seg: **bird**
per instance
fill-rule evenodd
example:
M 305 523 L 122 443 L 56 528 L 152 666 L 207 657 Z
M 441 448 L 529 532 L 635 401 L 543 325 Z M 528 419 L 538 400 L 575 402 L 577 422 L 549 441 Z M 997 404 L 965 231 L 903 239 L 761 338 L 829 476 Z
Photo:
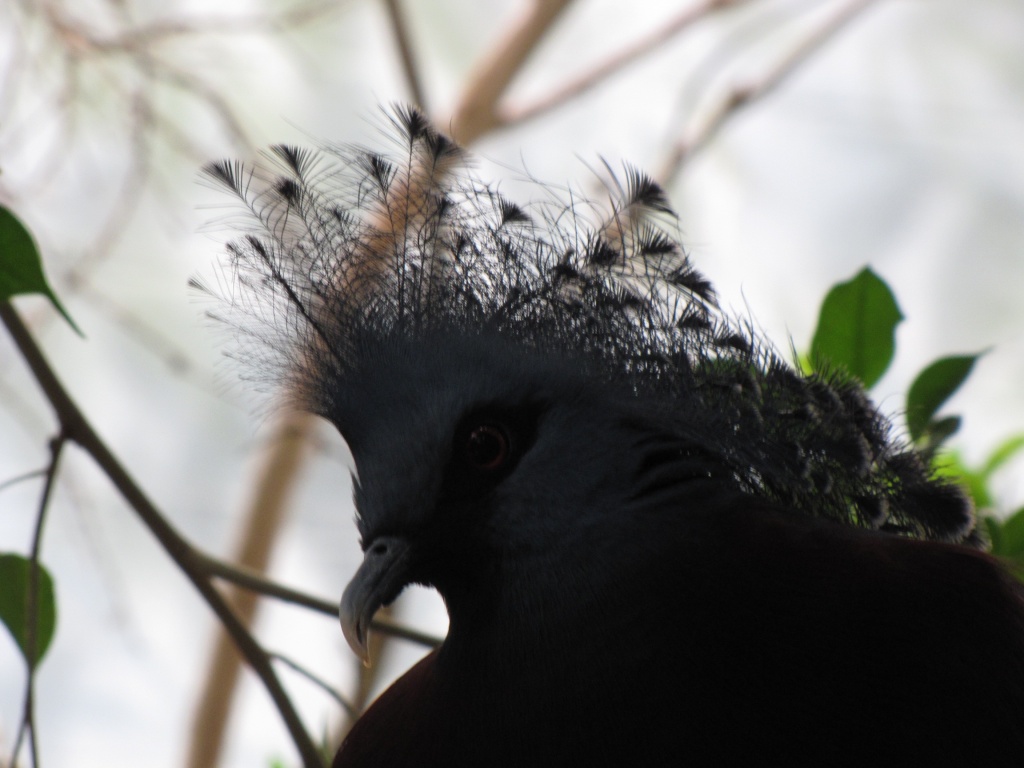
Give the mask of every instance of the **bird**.
M 340 600 L 343 635 L 364 658 L 371 619 L 412 583 L 433 587 L 444 600 L 450 622 L 445 640 L 388 688 L 355 723 L 334 758 L 334 768 L 413 768 L 601 766 L 1024 766 L 1024 591 L 1011 572 L 987 552 L 970 499 L 905 439 L 853 378 L 838 371 L 808 373 L 786 362 L 748 319 L 730 316 L 680 243 L 678 220 L 663 189 L 635 167 L 609 171 L 596 197 L 529 179 L 536 199 L 520 205 L 477 175 L 472 156 L 413 106 L 385 108 L 384 145 L 274 146 L 257 162 L 222 161 L 206 166 L 206 177 L 239 200 L 239 236 L 226 244 L 218 314 L 238 329 L 233 352 L 253 379 L 272 383 L 287 404 L 320 415 L 337 428 L 351 449 L 356 522 L 364 558 Z

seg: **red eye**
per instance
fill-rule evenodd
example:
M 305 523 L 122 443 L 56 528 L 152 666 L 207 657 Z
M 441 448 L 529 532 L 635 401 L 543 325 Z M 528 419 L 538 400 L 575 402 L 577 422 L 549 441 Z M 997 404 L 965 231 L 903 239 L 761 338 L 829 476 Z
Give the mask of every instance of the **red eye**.
M 510 441 L 506 432 L 501 428 L 492 424 L 481 424 L 470 431 L 466 439 L 464 449 L 464 456 L 468 464 L 477 470 L 492 471 L 498 469 L 506 462 L 510 453 Z

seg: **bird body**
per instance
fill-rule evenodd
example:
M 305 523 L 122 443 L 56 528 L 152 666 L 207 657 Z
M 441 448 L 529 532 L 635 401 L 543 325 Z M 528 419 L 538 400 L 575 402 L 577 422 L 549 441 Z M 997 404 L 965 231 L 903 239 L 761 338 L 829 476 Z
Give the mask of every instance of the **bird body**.
M 1024 732 L 1016 718 L 1024 705 L 1020 588 L 988 555 L 960 545 L 919 540 L 788 514 L 729 483 L 730 468 L 635 405 L 632 396 L 573 373 L 574 365 L 528 365 L 535 382 L 509 361 L 512 351 L 493 343 L 494 360 L 459 349 L 466 340 L 453 337 L 376 357 L 370 385 L 381 403 L 407 402 L 380 430 L 391 437 L 364 455 L 369 473 L 359 477 L 364 542 L 388 541 L 396 534 L 391 517 L 379 531 L 365 516 L 373 509 L 414 509 L 425 517 L 401 522 L 402 535 L 438 560 L 403 568 L 401 579 L 436 585 L 446 600 L 452 623 L 445 643 L 390 688 L 353 728 L 334 766 L 414 766 L 735 765 L 768 762 L 793 766 L 1018 765 L 1024 752 Z M 522 401 L 535 407 L 539 396 L 545 405 L 518 465 L 484 498 L 472 491 L 465 509 L 449 503 L 453 516 L 438 536 L 436 507 L 415 501 L 446 496 L 432 485 L 458 476 L 447 447 L 455 439 L 447 428 L 486 402 L 487 413 L 512 415 Z M 376 599 L 389 601 L 393 585 Z
M 627 168 L 625 184 L 613 181 L 608 213 L 578 202 L 518 207 L 468 173 L 465 153 L 411 109 L 396 109 L 392 153 L 341 147 L 320 155 L 282 147 L 272 150 L 273 168 L 218 163 L 207 173 L 242 199 L 256 226 L 228 247 L 237 287 L 230 304 L 244 314 L 241 355 L 256 360 L 254 371 L 275 373 L 296 402 L 335 423 L 354 453 L 357 522 L 366 558 L 341 599 L 342 626 L 353 648 L 364 654 L 370 618 L 411 582 L 435 587 L 446 602 L 451 624 L 445 642 L 397 681 L 355 724 L 335 759 L 334 768 L 502 766 L 714 766 L 770 763 L 791 766 L 1024 766 L 1024 602 L 1020 585 L 979 546 L 970 504 L 958 488 L 932 475 L 924 459 L 899 441 L 857 384 L 842 377 L 805 376 L 786 365 L 746 325 L 727 318 L 675 239 L 665 194 L 643 175 Z

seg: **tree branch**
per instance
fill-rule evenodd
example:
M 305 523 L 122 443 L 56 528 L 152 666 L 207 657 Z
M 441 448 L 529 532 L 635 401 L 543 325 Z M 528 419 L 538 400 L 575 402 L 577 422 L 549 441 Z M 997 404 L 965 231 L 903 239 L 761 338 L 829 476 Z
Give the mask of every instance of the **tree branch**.
M 33 470 L 11 478 L 0 483 L 0 492 L 17 484 L 34 478 L 47 476 L 48 472 L 48 469 L 39 469 L 37 470 Z
M 406 82 L 413 102 L 423 110 L 429 114 L 429 106 L 426 101 L 425 91 L 417 64 L 414 55 L 408 26 L 399 0 L 384 0 L 384 4 L 399 53 Z
M 200 562 L 200 567 L 212 575 L 223 579 L 246 589 L 293 604 L 302 606 L 334 618 L 338 616 L 338 604 L 308 595 L 267 579 L 247 568 L 230 565 L 197 551 L 196 555 Z M 442 643 L 443 639 L 413 630 L 376 618 L 370 625 L 372 630 L 430 648 L 435 648 Z
M 532 7 L 493 48 L 492 52 L 473 68 L 474 75 L 466 85 L 461 99 L 453 114 L 450 130 L 454 138 L 462 144 L 470 144 L 477 138 L 501 125 L 497 109 L 497 102 L 543 37 L 572 0 L 534 0 Z
M 357 716 L 353 707 L 335 688 L 311 671 L 290 658 L 278 653 L 271 653 L 270 657 L 274 660 L 280 662 L 311 682 L 326 693 L 344 709 L 349 718 L 353 719 Z
M 743 108 L 768 95 L 779 86 L 827 42 L 834 37 L 861 12 L 877 0 L 852 0 L 843 5 L 808 34 L 770 69 L 759 76 L 744 82 L 734 83 L 708 111 L 702 120 L 696 122 L 674 145 L 656 178 L 665 187 L 671 186 L 684 164 L 706 146 L 722 129 L 727 122 L 738 114 Z
M 68 438 L 62 433 L 50 441 L 51 458 L 44 474 L 45 478 L 31 544 L 26 611 L 25 645 L 27 664 L 27 674 L 23 704 L 23 712 L 18 734 L 13 747 L 10 765 L 14 767 L 25 734 L 28 734 L 29 751 L 32 765 L 36 768 L 40 765 L 38 742 L 34 712 L 34 690 L 37 661 L 37 645 L 39 569 L 39 560 L 46 517 L 63 448 Z
M 200 567 L 200 554 L 181 536 L 152 503 L 96 433 L 60 382 L 40 349 L 14 309 L 8 302 L 0 305 L 0 317 L 57 415 L 65 435 L 85 450 L 105 473 L 130 506 L 200 593 L 267 689 L 286 725 L 306 768 L 323 768 L 322 759 L 276 675 L 267 655 L 237 617 Z
M 529 121 L 582 95 L 600 84 L 611 76 L 670 41 L 689 26 L 716 11 L 723 10 L 751 0 L 705 0 L 699 3 L 688 7 L 662 27 L 613 55 L 590 70 L 533 102 L 524 106 L 502 110 L 498 116 L 498 122 L 503 128 Z
M 278 425 L 245 516 L 240 541 L 232 560 L 261 573 L 267 570 L 275 541 L 285 518 L 288 496 L 297 479 L 311 441 L 308 437 L 314 420 L 307 414 L 289 414 Z M 188 762 L 189 768 L 214 768 L 219 765 L 232 704 L 240 676 L 242 660 L 229 635 L 222 628 L 217 634 L 204 678 L 203 689 L 193 715 Z M 246 628 L 252 626 L 257 612 L 259 593 L 235 587 L 225 596 Z M 208 563 L 213 559 L 203 555 L 203 561 Z

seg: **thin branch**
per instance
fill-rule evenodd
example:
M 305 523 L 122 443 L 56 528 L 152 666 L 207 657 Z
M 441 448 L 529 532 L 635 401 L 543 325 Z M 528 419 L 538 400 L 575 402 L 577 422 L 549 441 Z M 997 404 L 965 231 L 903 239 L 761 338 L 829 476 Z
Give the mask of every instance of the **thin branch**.
M 326 615 L 337 616 L 338 612 L 337 603 L 324 600 L 279 584 L 243 566 L 233 565 L 201 553 L 197 553 L 197 566 L 209 574 L 251 591 L 289 603 L 301 606 Z
M 414 103 L 429 114 L 429 106 L 426 101 L 425 90 L 415 58 L 413 50 L 408 26 L 399 0 L 384 0 L 384 4 L 399 53 L 407 86 Z
M 10 765 L 14 766 L 24 735 L 28 734 L 31 762 L 34 767 L 40 766 L 38 743 L 34 712 L 34 690 L 37 661 L 37 629 L 39 574 L 39 559 L 46 517 L 54 486 L 60 459 L 67 437 L 63 432 L 50 441 L 51 457 L 46 472 L 32 539 L 29 562 L 28 591 L 26 606 L 26 644 L 27 674 L 21 724 L 14 745 Z
M 232 560 L 259 573 L 266 572 L 278 533 L 285 522 L 289 496 L 311 442 L 307 437 L 314 422 L 309 414 L 291 414 L 279 422 L 265 463 L 258 474 L 258 480 L 245 516 L 240 539 Z M 214 768 L 220 764 L 226 730 L 241 671 L 242 660 L 227 633 L 220 629 L 216 635 L 198 703 L 194 709 L 187 765 L 191 768 Z M 253 625 L 258 607 L 259 593 L 232 587 L 227 597 L 243 624 L 248 628 Z
M 77 47 L 104 52 L 137 52 L 172 38 L 205 34 L 215 35 L 256 33 L 276 29 L 294 27 L 309 23 L 320 17 L 337 11 L 340 4 L 337 0 L 326 0 L 292 8 L 278 14 L 243 16 L 209 16 L 193 19 L 169 19 L 138 26 L 112 36 L 104 37 L 84 27 L 77 21 L 65 16 L 54 6 L 46 6 L 46 18 L 56 31 Z
M 443 638 L 416 631 L 384 619 L 376 618 L 371 621 L 370 627 L 373 631 L 399 639 L 405 640 L 429 648 L 438 648 L 443 642 Z
M 18 194 L 26 198 L 48 185 L 70 161 L 67 149 L 71 142 L 78 119 L 78 112 L 73 108 L 80 95 L 80 85 L 76 61 L 67 50 L 56 53 L 59 60 L 53 66 L 60 69 L 59 74 L 42 80 L 45 85 L 25 75 L 24 69 L 34 69 L 33 75 L 40 74 L 49 63 L 50 51 L 40 50 L 30 57 L 26 65 L 16 78 L 8 98 L 11 115 L 4 122 L 8 153 L 16 154 L 25 143 L 39 138 L 39 128 L 51 119 L 57 124 L 52 135 L 45 143 L 59 150 L 47 151 L 23 178 L 18 186 Z M 32 88 L 36 98 L 20 109 L 22 93 Z
M 303 593 L 270 580 L 246 568 L 228 564 L 222 561 L 197 552 L 196 556 L 199 567 L 211 574 L 249 590 L 293 604 L 305 607 L 336 619 L 338 613 L 338 604 Z M 375 619 L 370 626 L 375 631 L 430 648 L 436 648 L 442 643 L 443 639 L 379 619 Z
M 275 653 L 268 654 L 272 660 L 279 661 L 322 689 L 344 709 L 349 717 L 354 719 L 356 716 L 355 710 L 336 689 L 314 673 L 283 654 Z
M 140 130 L 131 134 L 131 149 L 128 153 L 129 166 L 121 178 L 114 202 L 93 241 L 78 260 L 64 275 L 64 280 L 70 292 L 78 292 L 81 286 L 113 252 L 113 247 L 125 234 L 127 224 L 140 208 L 146 183 L 151 171 L 146 152 L 146 131 Z M 136 107 L 140 106 L 139 95 L 136 95 Z M 133 108 L 132 114 L 139 117 Z
M 86 451 L 105 473 L 127 502 L 198 591 L 217 616 L 270 694 L 307 768 L 323 768 L 322 759 L 276 675 L 267 655 L 233 612 L 202 570 L 197 567 L 198 553 L 174 528 L 149 499 L 96 433 L 62 385 L 40 349 L 10 303 L 0 304 L 0 316 L 60 421 L 63 433 Z
M 467 84 L 451 121 L 451 133 L 458 142 L 468 145 L 483 134 L 500 126 L 497 104 L 511 82 L 544 36 L 572 0 L 534 0 L 532 8 L 512 27 L 503 40 L 497 43 L 490 54 L 473 68 L 474 75 Z
M 27 472 L 8 479 L 0 484 L 0 491 L 3 491 L 15 485 L 25 481 L 46 475 L 48 473 L 48 469 L 40 469 Z
M 175 67 L 164 60 L 153 58 L 147 74 L 152 82 L 164 82 L 179 89 L 186 95 L 190 95 L 207 105 L 210 110 L 221 122 L 230 139 L 236 146 L 251 147 L 253 143 L 241 120 L 222 93 L 209 85 L 202 79 L 182 68 Z M 171 122 L 168 117 L 161 122 Z M 153 83 L 147 83 L 147 87 L 151 88 Z M 155 111 L 151 105 L 151 112 Z
M 551 93 L 523 106 L 501 110 L 498 116 L 499 123 L 503 127 L 521 124 L 540 116 L 588 92 L 621 70 L 666 44 L 690 26 L 715 12 L 727 9 L 751 0 L 705 0 L 700 3 L 689 6 L 666 24 L 654 32 L 636 41 L 585 73 L 555 89 Z
M 759 76 L 744 82 L 734 83 L 719 100 L 673 147 L 661 170 L 656 177 L 663 186 L 671 186 L 684 164 L 706 146 L 722 129 L 724 125 L 744 108 L 768 95 L 778 87 L 818 50 L 840 32 L 860 13 L 873 4 L 877 0 L 850 0 L 809 33 L 771 68 Z

